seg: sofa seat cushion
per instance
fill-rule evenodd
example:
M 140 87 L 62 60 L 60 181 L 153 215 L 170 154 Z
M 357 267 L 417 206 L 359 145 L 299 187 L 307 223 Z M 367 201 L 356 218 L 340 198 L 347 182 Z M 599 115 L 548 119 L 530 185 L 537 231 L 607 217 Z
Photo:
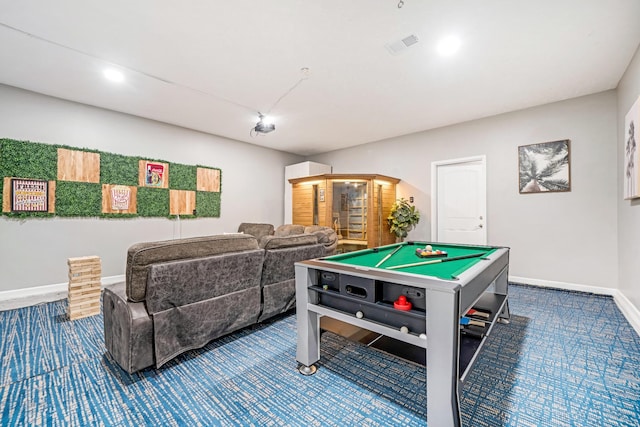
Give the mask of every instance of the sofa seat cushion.
M 257 241 L 254 236 L 239 234 L 231 235 L 218 235 L 152 242 L 147 242 L 134 244 L 128 249 L 126 271 L 126 294 L 129 301 L 140 302 L 145 300 L 147 278 L 151 264 L 175 260 L 179 260 L 218 255 L 224 253 L 258 249 Z

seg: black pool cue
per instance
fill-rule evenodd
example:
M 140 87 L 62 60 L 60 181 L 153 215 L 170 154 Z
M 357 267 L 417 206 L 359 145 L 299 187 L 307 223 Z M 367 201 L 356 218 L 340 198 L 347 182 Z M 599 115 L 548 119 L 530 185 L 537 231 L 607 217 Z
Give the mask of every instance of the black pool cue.
M 487 253 L 476 253 L 478 254 L 473 254 L 455 257 L 449 258 L 441 258 L 433 260 L 426 261 L 396 266 L 387 267 L 387 269 L 397 269 L 418 266 L 432 264 L 459 260 L 483 256 Z
M 402 245 L 398 245 L 398 247 L 393 251 L 387 255 L 380 261 L 375 265 L 376 269 L 378 267 L 390 258 L 402 248 Z

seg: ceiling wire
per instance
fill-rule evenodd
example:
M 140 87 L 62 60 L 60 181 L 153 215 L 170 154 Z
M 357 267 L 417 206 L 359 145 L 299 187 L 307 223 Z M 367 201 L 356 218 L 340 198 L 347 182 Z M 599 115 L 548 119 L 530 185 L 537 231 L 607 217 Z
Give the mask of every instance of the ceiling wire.
M 242 104 L 220 96 L 215 95 L 199 89 L 181 84 L 149 73 L 132 68 L 120 65 L 96 56 L 87 52 L 47 39 L 1 22 L 0 21 L 0 26 L 17 32 L 38 40 L 85 56 L 102 62 L 109 65 L 138 74 L 169 85 L 189 90 L 198 93 L 252 112 L 256 112 L 255 108 Z
M 58 42 L 50 40 L 29 32 L 20 29 L 1 22 L 0 26 L 22 34 L 35 39 L 64 49 L 102 62 L 106 64 L 156 80 L 165 84 L 192 91 L 218 100 L 255 113 L 257 109 L 234 101 L 190 86 L 184 85 L 168 79 L 133 68 L 120 65 L 104 59 L 82 50 L 68 46 Z M 264 115 L 267 115 L 288 95 L 305 80 L 309 78 L 310 74 L 309 68 L 304 67 L 300 70 L 303 76 L 281 96 L 278 99 L 267 111 Z M 249 135 L 255 136 L 251 133 L 255 130 L 252 128 Z
M 298 86 L 305 80 L 309 78 L 309 69 L 307 68 L 302 68 L 301 71 L 304 75 L 291 87 L 268 109 L 265 114 L 268 115 L 278 104 Z

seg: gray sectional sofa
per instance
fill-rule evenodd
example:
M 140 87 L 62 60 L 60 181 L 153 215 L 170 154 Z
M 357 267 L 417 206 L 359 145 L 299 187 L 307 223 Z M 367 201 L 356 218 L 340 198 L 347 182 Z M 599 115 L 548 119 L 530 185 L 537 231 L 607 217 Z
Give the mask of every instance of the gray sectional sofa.
M 125 282 L 104 288 L 103 304 L 105 345 L 112 358 L 125 370 L 130 373 L 152 366 L 159 367 L 185 351 L 202 347 L 212 340 L 237 330 L 287 311 L 295 306 L 295 283 L 294 263 L 301 260 L 321 257 L 327 254 L 326 246 L 313 233 L 284 236 L 266 235 L 259 240 L 251 234 L 229 234 L 135 244 L 128 249 Z

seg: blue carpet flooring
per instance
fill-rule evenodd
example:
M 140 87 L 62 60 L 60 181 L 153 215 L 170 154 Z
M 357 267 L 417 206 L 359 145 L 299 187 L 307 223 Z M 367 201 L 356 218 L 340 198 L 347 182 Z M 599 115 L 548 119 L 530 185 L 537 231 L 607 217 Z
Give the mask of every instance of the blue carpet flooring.
M 297 372 L 295 358 L 296 335 L 295 314 L 243 330 L 208 344 L 205 348 L 185 353 L 158 370 L 148 369 L 129 376 L 105 355 L 101 315 L 69 322 L 65 320 L 66 300 L 0 313 L 0 424 L 4 426 L 410 426 L 426 426 L 425 368 L 329 333 L 322 335 L 322 356 L 317 374 L 305 378 Z M 510 287 L 511 325 L 497 324 L 461 391 L 461 407 L 464 426 L 640 426 L 640 339 L 609 297 L 517 285 Z

